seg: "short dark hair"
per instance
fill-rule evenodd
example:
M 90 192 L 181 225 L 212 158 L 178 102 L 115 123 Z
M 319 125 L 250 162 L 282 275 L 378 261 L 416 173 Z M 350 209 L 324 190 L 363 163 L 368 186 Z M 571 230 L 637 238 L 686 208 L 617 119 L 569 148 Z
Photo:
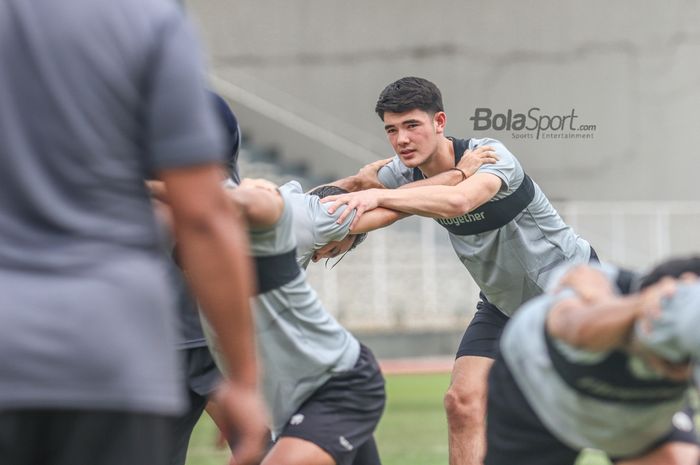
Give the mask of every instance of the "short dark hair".
M 312 190 L 307 194 L 318 196 L 319 198 L 323 198 L 332 195 L 337 195 L 349 193 L 348 191 L 344 189 L 337 186 L 331 185 L 323 185 Z M 362 233 L 358 234 L 353 234 L 355 238 L 352 245 L 348 251 L 350 251 L 357 247 L 358 245 L 366 239 L 367 233 Z
M 432 115 L 438 112 L 444 111 L 441 93 L 437 86 L 433 83 L 425 79 L 417 77 L 404 77 L 386 86 L 379 96 L 374 110 L 383 121 L 385 112 L 401 113 L 417 109 L 424 111 Z
M 686 258 L 673 258 L 665 261 L 655 267 L 641 279 L 640 288 L 641 290 L 659 281 L 665 277 L 679 278 L 683 274 L 689 272 L 700 276 L 700 256 L 694 256 Z

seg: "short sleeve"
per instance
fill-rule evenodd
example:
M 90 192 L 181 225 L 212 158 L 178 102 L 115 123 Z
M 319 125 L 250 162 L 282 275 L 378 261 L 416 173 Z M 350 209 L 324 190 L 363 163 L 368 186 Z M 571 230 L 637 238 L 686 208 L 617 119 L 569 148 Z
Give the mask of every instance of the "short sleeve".
M 399 157 L 395 156 L 389 163 L 378 170 L 378 176 L 379 182 L 387 188 L 393 189 L 409 183 L 413 182 L 413 174 L 412 170 L 401 163 Z
M 355 216 L 354 211 L 348 216 L 342 224 L 338 224 L 337 220 L 345 209 L 345 205 L 342 206 L 332 214 L 327 211 L 333 203 L 321 203 L 317 196 L 310 196 L 309 207 L 311 211 L 311 218 L 313 219 L 314 239 L 316 249 L 322 247 L 332 241 L 338 241 L 344 239 L 350 232 L 350 226 Z
M 487 138 L 482 139 L 471 139 L 469 146 L 470 149 L 486 145 L 493 147 L 500 160 L 493 164 L 487 164 L 483 165 L 478 169 L 477 173 L 490 173 L 495 175 L 502 180 L 504 187 L 501 191 L 501 197 L 509 194 L 518 187 L 524 178 L 524 172 L 520 164 L 513 154 L 498 140 Z
M 156 40 L 146 78 L 147 83 L 145 122 L 147 129 L 146 150 L 150 158 L 151 170 L 174 167 L 222 162 L 225 151 L 225 138 L 210 98 L 206 93 L 203 73 L 204 69 L 193 31 L 182 15 L 178 13 L 169 16 L 162 26 Z
M 303 194 L 303 190 L 300 183 L 296 180 L 292 180 L 280 186 L 279 189 L 283 194 Z

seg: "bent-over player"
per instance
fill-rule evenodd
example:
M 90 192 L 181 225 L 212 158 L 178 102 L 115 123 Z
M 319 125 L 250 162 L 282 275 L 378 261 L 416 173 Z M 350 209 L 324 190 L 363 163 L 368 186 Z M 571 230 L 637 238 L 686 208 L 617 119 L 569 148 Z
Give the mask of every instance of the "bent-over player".
M 693 418 L 684 412 L 692 369 L 698 374 L 697 358 L 700 354 L 700 337 L 696 331 L 700 322 L 700 258 L 667 261 L 641 280 L 641 291 L 622 295 L 618 270 L 578 266 L 565 274 L 554 291 L 527 302 L 507 326 L 501 341 L 501 351 L 489 375 L 486 465 L 572 465 L 583 448 L 602 449 L 618 464 L 696 465 L 700 456 Z
M 257 266 L 258 288 L 254 301 L 257 339 L 263 370 L 262 387 L 271 415 L 271 429 L 276 442 L 263 461 L 263 465 L 280 463 L 306 465 L 374 465 L 380 462 L 372 434 L 383 412 L 385 398 L 383 377 L 370 350 L 363 346 L 324 309 L 296 261 L 295 250 L 296 242 L 293 227 L 293 210 L 285 194 L 247 185 L 245 181 L 240 187 L 229 190 L 229 197 L 243 212 L 249 224 L 251 249 Z

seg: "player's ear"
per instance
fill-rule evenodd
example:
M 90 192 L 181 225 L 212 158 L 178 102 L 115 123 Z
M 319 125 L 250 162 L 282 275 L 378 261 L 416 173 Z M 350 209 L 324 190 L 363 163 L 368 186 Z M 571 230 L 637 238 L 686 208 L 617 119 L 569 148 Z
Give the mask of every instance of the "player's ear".
M 434 114 L 433 119 L 433 123 L 435 130 L 437 134 L 443 134 L 446 123 L 446 115 L 444 111 L 439 111 Z

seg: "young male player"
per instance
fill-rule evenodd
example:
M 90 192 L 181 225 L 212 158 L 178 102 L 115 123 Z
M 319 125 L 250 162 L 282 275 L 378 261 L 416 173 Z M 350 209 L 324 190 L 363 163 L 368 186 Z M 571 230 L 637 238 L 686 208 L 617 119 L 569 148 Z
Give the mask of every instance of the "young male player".
M 504 332 L 500 346 L 501 350 L 489 376 L 489 384 L 486 465 L 573 465 L 580 451 L 589 447 L 603 450 L 620 464 L 697 465 L 700 454 L 693 418 L 683 411 L 691 385 L 689 381 L 693 367 L 699 374 L 695 361 L 700 353 L 700 337 L 696 334 L 700 320 L 700 257 L 665 262 L 641 280 L 641 291 L 628 293 L 620 283 L 618 270 L 581 265 L 567 272 L 552 291 L 528 302 L 519 310 Z
M 378 171 L 378 180 L 386 189 L 375 188 L 344 195 L 327 197 L 324 201 L 336 202 L 330 212 L 343 203 L 349 207 L 338 220 L 342 222 L 350 211 L 357 211 L 354 222 L 359 221 L 365 212 L 381 207 L 433 218 L 448 230 L 453 248 L 481 290 L 477 311 L 462 339 L 452 373 L 452 381 L 445 398 L 449 432 L 450 465 L 476 465 L 482 460 L 484 452 L 484 428 L 486 389 L 486 377 L 494 358 L 496 343 L 508 318 L 524 302 L 541 293 L 553 269 L 563 263 L 587 263 L 594 254 L 589 244 L 564 223 L 537 185 L 527 176 L 517 159 L 499 141 L 492 139 L 458 139 L 445 137 L 446 117 L 439 88 L 423 78 L 405 77 L 387 86 L 382 92 L 376 105 L 376 112 L 383 121 L 386 134 L 396 154 L 395 159 Z M 499 161 L 481 166 L 476 174 L 469 176 L 455 167 L 466 150 L 494 150 Z M 337 185 L 352 185 L 344 180 Z

